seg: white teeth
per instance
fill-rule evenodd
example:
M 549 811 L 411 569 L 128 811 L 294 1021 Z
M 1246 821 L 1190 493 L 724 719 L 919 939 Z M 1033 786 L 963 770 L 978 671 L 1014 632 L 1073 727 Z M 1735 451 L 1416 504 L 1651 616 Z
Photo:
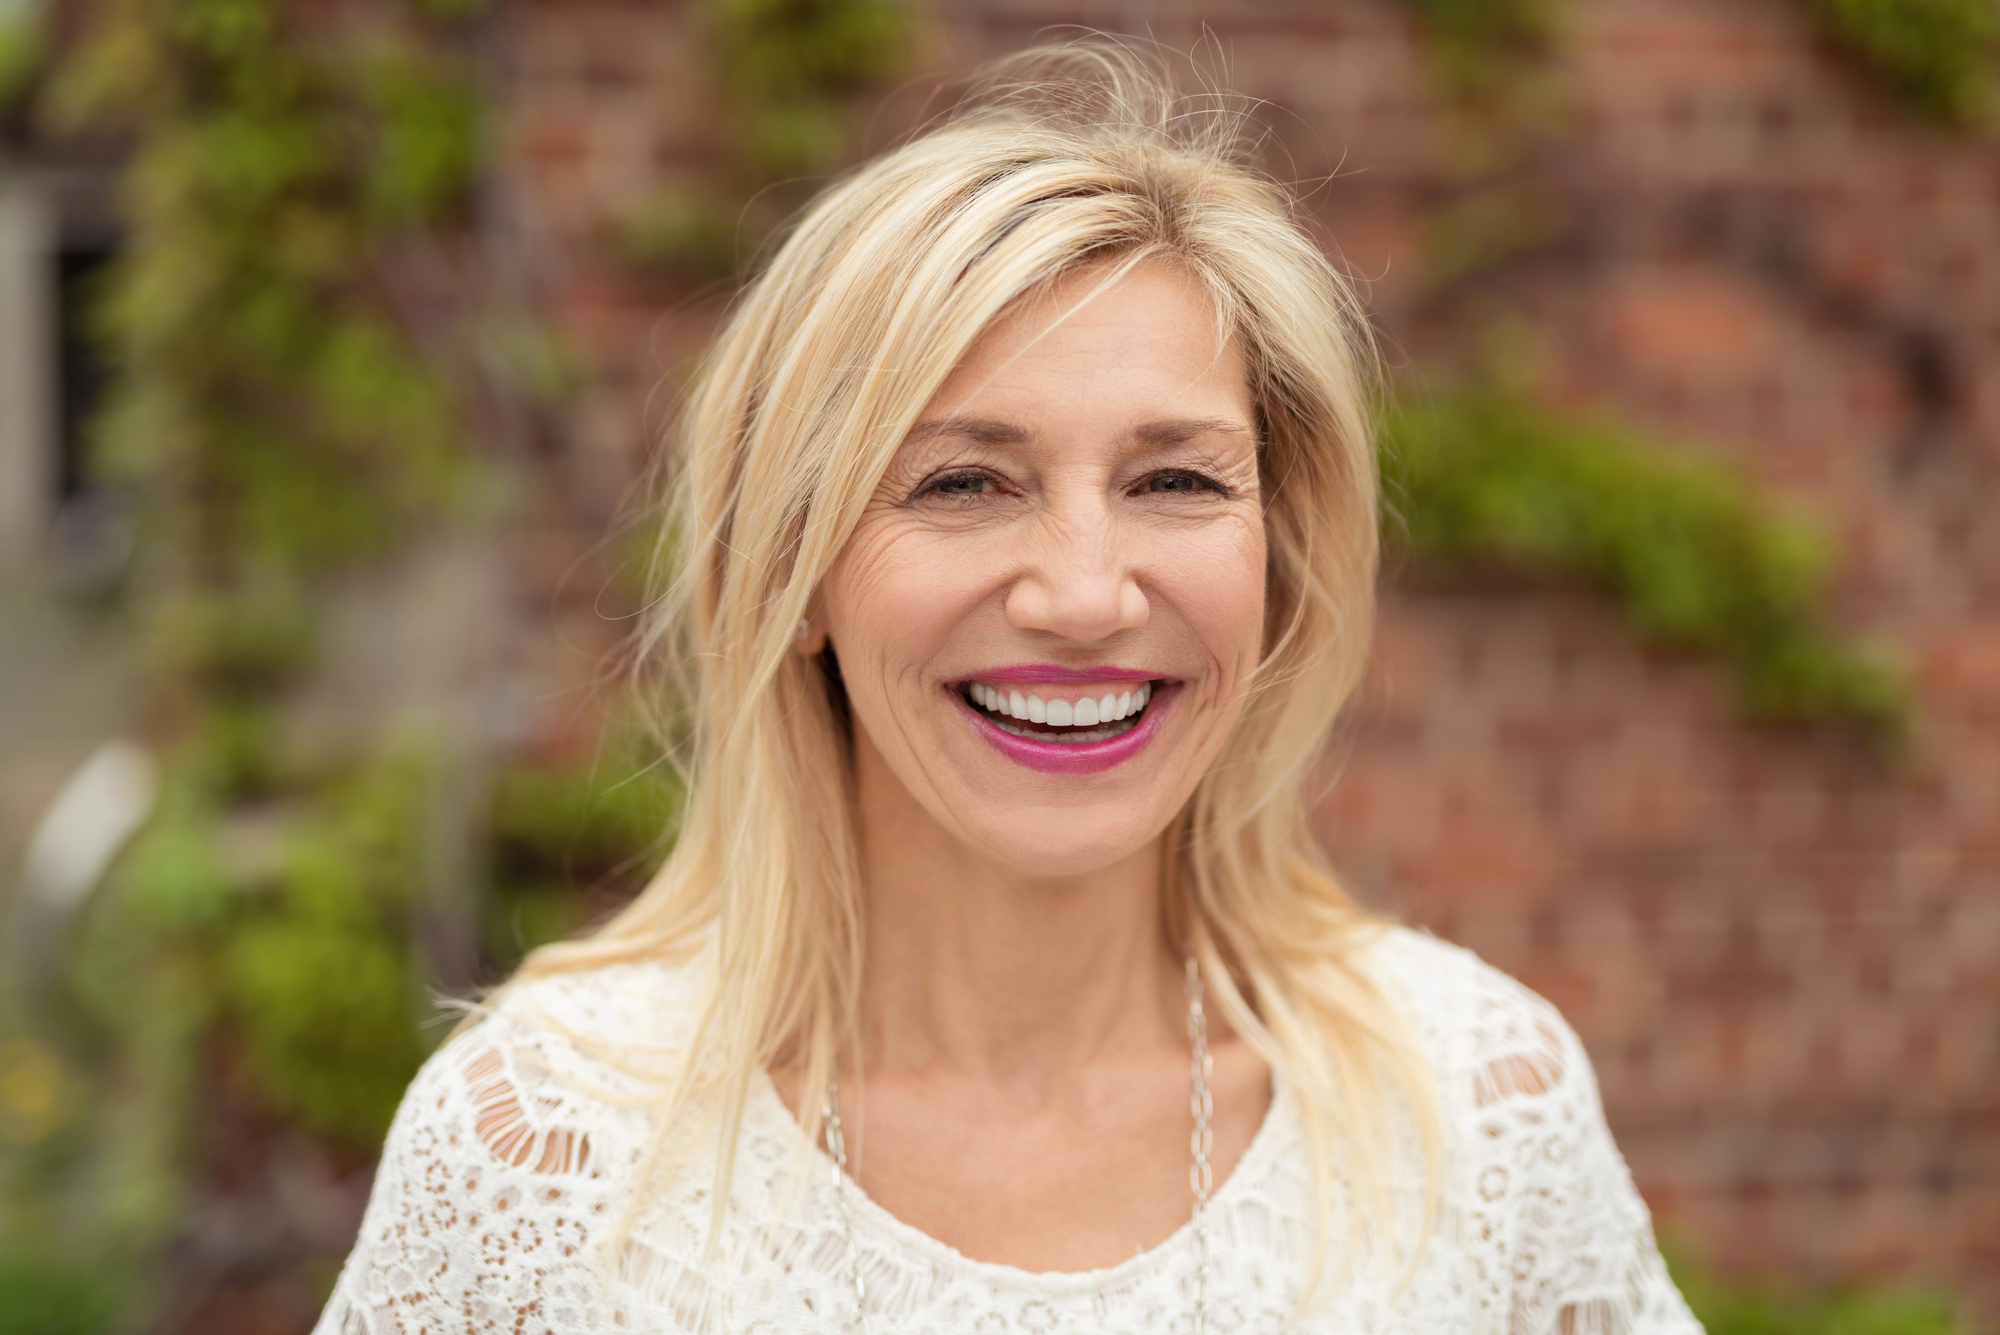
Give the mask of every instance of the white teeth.
M 1100 698 L 1071 701 L 1060 699 L 1046 701 L 1039 695 L 1008 691 L 988 683 L 974 681 L 967 686 L 967 698 L 998 715 L 1048 727 L 1097 729 L 1088 733 L 1067 733 L 1060 739 L 1078 742 L 1100 740 L 1127 730 L 1123 727 L 1104 729 L 1128 719 L 1145 708 L 1153 692 L 1149 681 L 1128 692 L 1108 692 Z M 1047 736 L 1024 729 L 1006 728 L 1023 736 Z

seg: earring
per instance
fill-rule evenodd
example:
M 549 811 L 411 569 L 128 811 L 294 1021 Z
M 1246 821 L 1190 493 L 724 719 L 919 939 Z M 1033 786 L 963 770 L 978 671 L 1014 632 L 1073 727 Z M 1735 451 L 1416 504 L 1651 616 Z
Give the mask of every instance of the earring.
M 802 617 L 798 622 L 796 634 L 796 639 L 803 642 L 810 637 L 810 624 L 807 618 Z

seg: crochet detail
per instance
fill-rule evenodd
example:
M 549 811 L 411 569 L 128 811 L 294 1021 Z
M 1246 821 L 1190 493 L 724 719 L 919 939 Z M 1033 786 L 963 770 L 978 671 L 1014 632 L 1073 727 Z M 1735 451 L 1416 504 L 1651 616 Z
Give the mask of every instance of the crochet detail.
M 745 1117 L 723 1233 L 707 1259 L 712 1164 L 696 1166 L 641 1207 L 613 1249 L 648 1144 L 660 1073 L 690 1027 L 700 985 L 692 967 L 630 965 L 534 981 L 509 991 L 494 1012 L 435 1053 L 412 1084 L 387 1139 L 362 1231 L 314 1335 L 467 1332 L 473 1335 L 830 1335 L 850 1327 L 847 1256 L 822 1154 L 808 1146 L 767 1080 L 758 1080 Z M 1594 1077 L 1580 1043 L 1552 1006 L 1466 952 L 1411 931 L 1392 930 L 1368 948 L 1367 963 L 1403 1005 L 1434 1065 L 1447 1153 L 1436 1229 L 1411 1280 L 1365 1264 L 1317 1303 L 1298 1310 L 1314 1247 L 1311 1152 L 1304 1123 L 1280 1080 L 1265 1125 L 1211 1202 L 1211 1331 L 1473 1335 L 1699 1335 L 1655 1248 L 1648 1215 L 1605 1125 Z M 1041 1275 L 972 1260 L 903 1223 L 849 1189 L 874 1335 L 927 1333 L 1169 1335 L 1189 1328 L 1195 1246 L 1190 1228 L 1109 1270 Z M 1421 1186 L 1414 1161 L 1390 1175 L 1405 1196 Z

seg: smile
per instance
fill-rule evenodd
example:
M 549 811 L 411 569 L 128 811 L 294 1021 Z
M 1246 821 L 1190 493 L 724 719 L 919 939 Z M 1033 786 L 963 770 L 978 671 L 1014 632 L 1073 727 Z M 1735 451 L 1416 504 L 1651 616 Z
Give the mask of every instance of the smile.
M 1151 681 L 1107 691 L 1100 696 L 1087 695 L 1077 698 L 1023 692 L 1018 686 L 1002 686 L 975 680 L 964 685 L 965 698 L 995 726 L 1015 737 L 1072 745 L 1104 741 L 1121 735 L 1136 727 L 1153 691 Z
M 1179 693 L 1180 683 L 1170 679 L 1153 679 L 1138 670 L 1108 668 L 1081 670 L 1052 666 L 1021 667 L 958 682 L 948 692 L 985 741 L 1016 764 L 1048 774 L 1083 775 L 1110 769 L 1142 751 L 1158 733 L 1160 722 Z

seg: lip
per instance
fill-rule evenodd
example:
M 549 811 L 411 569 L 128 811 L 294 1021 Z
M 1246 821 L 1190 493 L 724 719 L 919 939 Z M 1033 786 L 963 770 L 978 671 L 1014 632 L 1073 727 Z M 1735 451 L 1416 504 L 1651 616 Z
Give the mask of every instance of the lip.
M 961 681 L 1007 682 L 1025 684 L 1080 685 L 1104 682 L 1139 682 L 1151 680 L 1172 681 L 1158 673 L 1142 669 L 1107 666 L 1076 668 L 1053 664 L 1022 664 L 964 674 Z
M 1158 732 L 1160 723 L 1177 699 L 1181 683 L 1140 673 L 1112 677 L 1108 673 L 1125 671 L 1117 669 L 1080 670 L 1032 667 L 1002 671 L 1055 672 L 1065 676 L 1030 676 L 983 674 L 965 680 L 1024 682 L 1051 684 L 1093 683 L 1114 680 L 1155 680 L 1154 693 L 1133 729 L 1099 742 L 1076 743 L 1043 742 L 1014 735 L 996 726 L 979 711 L 954 687 L 947 690 L 959 710 L 985 740 L 1014 762 L 1043 773 L 1069 775 L 1095 774 L 1112 768 L 1140 753 Z

